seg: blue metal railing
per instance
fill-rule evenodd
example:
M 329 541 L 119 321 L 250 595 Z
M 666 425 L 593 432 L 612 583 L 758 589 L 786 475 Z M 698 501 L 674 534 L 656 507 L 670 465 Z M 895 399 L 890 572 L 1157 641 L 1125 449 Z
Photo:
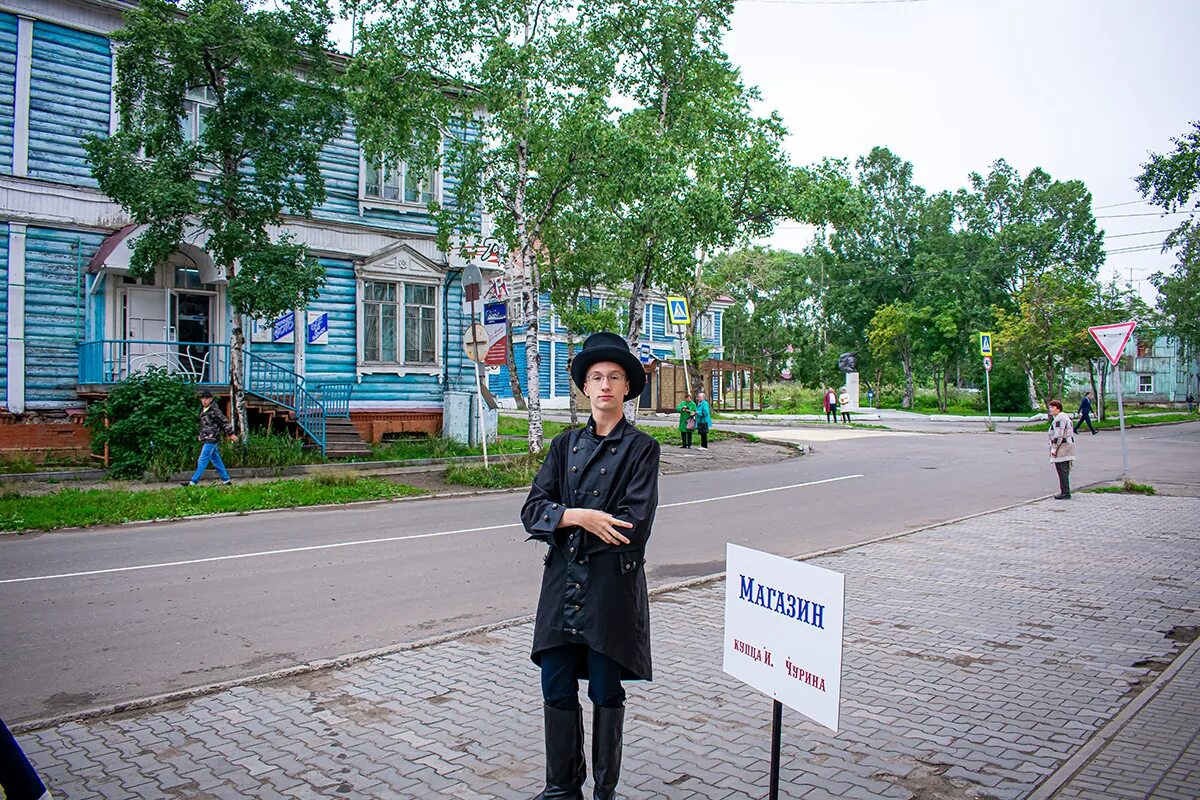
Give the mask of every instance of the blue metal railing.
M 230 345 L 220 343 L 119 339 L 79 342 L 78 383 L 82 385 L 113 385 L 152 367 L 164 368 L 193 384 L 228 386 L 230 373 Z M 291 370 L 244 350 L 244 391 L 294 412 L 299 427 L 326 453 L 326 417 L 349 417 L 349 399 L 353 384 L 332 383 L 324 384 L 312 391 L 305 388 L 303 378 Z
M 310 391 L 320 399 L 325 409 L 326 418 L 349 418 L 349 402 L 354 384 L 350 383 L 331 382 L 311 385 Z
M 321 449 L 323 455 L 326 450 L 326 413 L 323 403 L 311 392 L 306 389 L 302 378 L 292 370 L 262 358 L 246 350 L 243 354 L 245 361 L 245 390 L 247 394 L 256 396 L 294 412 L 299 426 Z
M 115 384 L 152 367 L 164 368 L 189 382 L 204 385 L 224 385 L 229 383 L 229 345 L 220 343 L 125 339 L 117 340 L 99 340 L 79 343 L 78 383 L 82 385 L 98 385 Z

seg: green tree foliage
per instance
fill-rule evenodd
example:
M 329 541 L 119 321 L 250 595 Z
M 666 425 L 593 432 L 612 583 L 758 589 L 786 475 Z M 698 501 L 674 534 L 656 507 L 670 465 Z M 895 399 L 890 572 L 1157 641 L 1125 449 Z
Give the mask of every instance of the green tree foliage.
M 367 160 L 389 158 L 407 161 L 413 170 L 444 163 L 458 180 L 455 196 L 443 205 L 434 204 L 442 249 L 469 244 L 480 235 L 479 210 L 493 215 L 497 236 L 507 243 L 517 274 L 514 288 L 521 293 L 521 321 L 526 325 L 526 382 L 530 452 L 541 452 L 543 436 L 539 383 L 539 293 L 544 285 L 538 253 L 547 228 L 582 177 L 596 170 L 602 154 L 611 83 L 609 49 L 594 17 L 570 0 L 359 0 L 347 8 L 368 21 L 360 29 L 357 52 L 347 72 L 352 107 Z
M 140 478 L 157 455 L 168 454 L 174 459 L 181 452 L 197 453 L 199 426 L 199 404 L 195 392 L 179 377 L 160 367 L 152 367 L 146 371 L 136 374 L 116 385 L 105 400 L 90 407 L 87 422 L 93 433 L 93 447 L 100 448 L 108 444 L 112 476 L 122 478 Z
M 1191 212 L 1170 234 L 1164 244 L 1164 250 L 1174 250 L 1177 261 L 1172 272 L 1157 272 L 1151 279 L 1159 292 L 1158 306 L 1161 330 L 1179 340 L 1185 360 L 1191 364 L 1200 354 L 1200 225 L 1195 216 L 1200 209 L 1200 121 L 1195 121 L 1183 136 L 1173 139 L 1174 151 L 1164 154 L 1152 153 L 1137 180 L 1138 187 L 1144 197 L 1167 212 Z M 1189 376 L 1189 390 L 1196 392 L 1193 376 Z
M 893 301 L 877 308 L 867 329 L 867 339 L 871 354 L 877 360 L 899 359 L 904 369 L 905 387 L 901 407 L 912 408 L 914 389 L 912 364 L 914 349 L 914 342 L 921 334 L 920 328 L 921 320 L 920 316 L 910 303 L 898 300 Z
M 85 144 L 100 189 L 118 202 L 136 223 L 148 226 L 134 243 L 131 272 L 145 276 L 170 257 L 185 240 L 199 241 L 229 279 L 228 298 L 235 312 L 231 376 L 240 433 L 247 433 L 240 358 L 245 341 L 241 315 L 268 319 L 307 304 L 317 293 L 324 272 L 303 246 L 287 234 L 273 235 L 286 214 L 306 215 L 325 198 L 319 152 L 342 128 L 343 106 L 326 53 L 331 16 L 323 0 L 295 0 L 266 10 L 247 0 L 146 0 L 126 13 L 125 26 L 111 36 L 117 42 L 115 95 L 121 122 L 112 138 L 92 137 Z M 199 116 L 197 136 L 193 136 L 188 97 L 204 97 L 204 109 L 190 111 Z
M 1066 366 L 1086 361 L 1094 347 L 1087 331 L 1093 308 L 1093 286 L 1064 269 L 1047 271 L 1029 279 L 1018 293 L 1016 311 L 996 307 L 998 330 L 994 346 L 998 351 L 998 358 L 1011 358 L 1032 376 L 1040 405 L 1061 395 Z

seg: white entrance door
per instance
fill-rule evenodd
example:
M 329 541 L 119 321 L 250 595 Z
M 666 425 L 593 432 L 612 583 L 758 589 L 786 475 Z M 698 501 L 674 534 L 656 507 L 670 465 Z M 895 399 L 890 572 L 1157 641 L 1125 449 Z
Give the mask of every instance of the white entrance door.
M 144 370 L 151 366 L 171 367 L 168 357 L 166 313 L 164 289 L 159 288 L 129 286 L 126 291 L 125 338 L 133 341 L 125 345 L 121 354 L 119 369 L 122 378 Z

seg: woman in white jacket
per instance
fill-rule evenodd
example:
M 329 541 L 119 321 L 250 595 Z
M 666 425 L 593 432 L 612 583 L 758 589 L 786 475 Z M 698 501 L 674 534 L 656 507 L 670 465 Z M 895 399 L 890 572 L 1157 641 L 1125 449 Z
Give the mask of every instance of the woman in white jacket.
M 1048 405 L 1052 418 L 1048 433 L 1050 448 L 1050 460 L 1055 466 L 1059 480 L 1060 492 L 1054 498 L 1061 500 L 1070 499 L 1071 495 L 1069 474 L 1075 457 L 1075 447 L 1073 427 L 1069 415 L 1064 413 L 1061 401 L 1051 400 Z

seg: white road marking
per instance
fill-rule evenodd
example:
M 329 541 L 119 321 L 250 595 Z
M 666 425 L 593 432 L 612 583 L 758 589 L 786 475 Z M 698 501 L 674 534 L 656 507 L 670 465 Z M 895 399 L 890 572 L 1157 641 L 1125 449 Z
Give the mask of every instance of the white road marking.
M 68 573 L 0 579 L 0 585 L 33 582 L 146 570 L 296 553 L 402 541 L 522 527 L 520 523 L 508 524 L 351 541 L 209 557 Z M 669 508 L 720 501 L 829 483 L 864 477 L 861 473 L 807 482 L 757 490 L 722 496 L 659 505 L 659 510 Z

